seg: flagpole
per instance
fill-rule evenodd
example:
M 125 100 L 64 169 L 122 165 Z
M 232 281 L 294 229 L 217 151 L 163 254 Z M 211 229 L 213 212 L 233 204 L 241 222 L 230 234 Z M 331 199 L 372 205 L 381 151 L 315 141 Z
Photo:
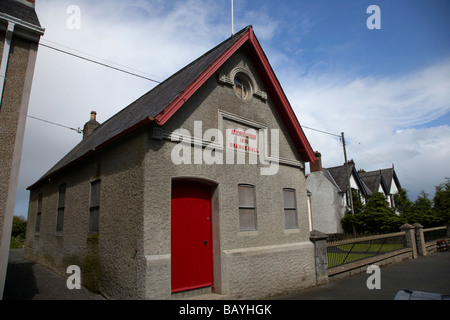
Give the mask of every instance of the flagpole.
M 233 10 L 234 12 L 233 4 L 233 0 L 231 0 L 231 25 L 232 37 L 234 34 L 234 21 Z

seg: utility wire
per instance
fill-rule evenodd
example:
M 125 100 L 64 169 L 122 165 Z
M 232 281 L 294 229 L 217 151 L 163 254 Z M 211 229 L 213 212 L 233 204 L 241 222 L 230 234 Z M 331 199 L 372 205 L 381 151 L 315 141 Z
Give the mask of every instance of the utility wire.
M 348 146 L 351 151 L 360 156 L 375 167 L 379 167 L 381 166 L 386 168 L 390 168 L 393 164 L 389 163 L 378 155 L 374 154 L 369 148 L 360 142 L 356 143 L 356 140 L 350 137 L 349 142 L 350 142 Z M 426 181 L 425 177 L 418 176 L 418 173 L 414 173 L 410 171 L 401 164 L 395 164 L 396 173 L 400 170 L 402 173 L 402 180 L 408 181 L 412 184 L 418 185 L 422 184 Z
M 163 80 L 161 77 L 144 72 L 138 69 L 123 65 L 116 62 L 105 59 L 73 48 L 54 42 L 47 39 L 42 39 L 40 43 L 42 43 L 42 40 L 46 42 L 48 46 L 50 46 L 62 48 L 66 49 L 67 51 L 76 52 L 85 57 L 89 57 L 94 60 L 99 61 L 103 61 L 103 63 L 118 66 L 116 67 L 121 67 L 124 69 L 131 70 L 136 72 L 140 74 L 145 74 L 150 78 L 154 79 L 159 78 Z
M 330 135 L 341 138 L 341 135 L 339 135 L 332 133 L 317 129 L 309 127 L 303 125 L 300 127 L 308 129 L 322 133 Z
M 156 83 L 161 83 L 161 81 L 158 81 L 154 79 L 147 77 L 116 67 L 91 59 L 60 49 L 46 44 L 40 43 L 38 44 L 40 45 L 50 49 L 75 57 L 90 62 L 106 67 L 110 68 L 114 70 L 118 71 L 131 75 Z
M 66 128 L 71 130 L 76 131 L 76 132 L 81 134 L 83 131 L 79 128 L 76 129 L 74 128 L 63 125 L 57 123 L 42 119 L 29 115 L 27 115 L 27 116 L 36 120 L 37 120 L 48 123 L 58 126 Z

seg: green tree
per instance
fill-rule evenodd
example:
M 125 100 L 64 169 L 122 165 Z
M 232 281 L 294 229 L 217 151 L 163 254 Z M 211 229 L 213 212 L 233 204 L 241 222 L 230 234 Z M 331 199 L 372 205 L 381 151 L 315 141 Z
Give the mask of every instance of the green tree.
M 350 212 L 349 212 L 345 214 L 345 215 L 341 220 L 341 225 L 344 231 L 344 233 L 353 233 L 353 224 L 355 223 L 355 219 L 354 215 Z M 364 208 L 364 206 L 362 203 L 361 198 L 357 190 L 353 189 L 352 190 L 352 195 L 354 214 L 356 215 L 362 212 Z
M 400 218 L 395 214 L 395 210 L 389 206 L 386 198 L 383 193 L 377 192 L 371 195 L 367 203 L 363 212 L 362 222 L 364 223 L 364 232 L 375 233 L 382 233 L 397 232 L 401 224 Z
M 367 204 L 363 207 L 361 211 L 352 216 L 351 213 L 347 214 L 341 221 L 344 232 L 348 233 L 352 232 L 351 229 L 352 224 L 354 223 L 357 233 L 368 233 L 372 234 L 377 233 L 386 233 L 398 231 L 402 223 L 399 217 L 395 213 L 394 209 L 390 207 L 384 194 L 377 192 L 371 195 Z
M 354 213 L 357 214 L 363 211 L 364 207 L 363 203 L 362 203 L 360 194 L 359 193 L 356 189 L 352 189 L 352 197 L 353 203 Z
M 409 211 L 413 205 L 413 203 L 409 198 L 407 193 L 407 189 L 399 188 L 398 193 L 394 194 L 394 199 L 395 207 L 399 213 L 401 215 Z
M 25 219 L 21 217 L 15 216 L 14 215 L 13 220 L 11 235 L 13 237 L 24 239 L 25 239 L 26 231 L 26 223 L 27 223 Z
M 13 248 L 20 248 L 24 246 L 25 239 L 26 233 L 26 221 L 23 217 L 13 216 L 13 221 L 11 233 L 11 242 L 10 247 Z
M 446 182 L 439 185 L 435 187 L 435 195 L 433 199 L 434 207 L 433 206 L 437 219 L 441 220 L 441 224 L 450 224 L 450 182 Z
M 423 191 L 422 191 L 418 197 L 410 207 L 406 211 L 401 214 L 401 218 L 403 222 L 411 224 L 418 223 L 426 228 L 438 226 L 442 225 L 442 220 L 437 216 L 435 211 L 433 208 L 432 202 L 429 198 L 429 195 Z

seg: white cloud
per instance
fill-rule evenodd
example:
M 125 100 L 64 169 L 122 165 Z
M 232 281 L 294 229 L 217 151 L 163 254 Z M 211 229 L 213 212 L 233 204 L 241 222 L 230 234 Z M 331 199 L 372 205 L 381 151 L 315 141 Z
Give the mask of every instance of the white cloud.
M 229 36 L 229 31 L 220 22 L 220 11 L 214 3 L 202 1 L 173 1 L 169 4 L 165 1 L 104 1 L 100 3 L 85 0 L 76 2 L 80 9 L 80 29 L 68 29 L 66 23 L 71 14 L 66 12 L 67 7 L 74 2 L 68 1 L 41 0 L 36 3 L 36 10 L 41 24 L 46 30 L 41 42 L 79 55 L 106 63 L 159 81 L 163 80 Z M 103 122 L 154 87 L 155 83 L 112 70 L 41 46 L 38 53 L 28 114 L 40 118 L 71 127 L 82 127 L 89 118 L 90 110 L 97 110 L 97 121 Z M 39 178 L 81 140 L 81 135 L 73 131 L 28 118 L 25 136 L 15 213 L 27 216 L 28 192 L 24 190 Z
M 418 127 L 438 118 L 450 111 L 450 59 L 420 71 L 394 79 L 388 78 L 361 78 L 346 80 L 337 75 L 298 79 L 295 86 L 287 85 L 286 91 L 300 122 L 304 125 L 334 133 L 344 132 L 348 143 L 348 159 L 353 158 L 358 168 L 373 170 L 389 167 L 394 164 L 400 180 L 404 179 L 404 187 L 410 191 L 413 199 L 422 189 L 433 195 L 435 185 L 439 184 L 448 173 L 448 161 L 450 154 L 450 129 L 448 125 L 439 127 Z M 334 166 L 343 163 L 343 151 L 338 138 L 304 129 L 313 148 L 321 151 L 324 156 L 324 166 Z

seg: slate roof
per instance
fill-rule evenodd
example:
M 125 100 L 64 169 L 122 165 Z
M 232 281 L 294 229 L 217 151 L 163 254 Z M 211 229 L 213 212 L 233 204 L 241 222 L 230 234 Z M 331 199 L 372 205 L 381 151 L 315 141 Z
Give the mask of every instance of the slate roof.
M 41 27 L 39 20 L 35 11 L 34 7 L 27 5 L 15 0 L 0 0 L 0 12 L 6 14 L 24 21 L 38 27 Z
M 385 185 L 382 177 L 379 171 L 378 169 L 378 171 L 366 172 L 359 172 L 360 177 L 365 183 L 372 192 L 378 192 L 380 184 L 382 184 L 382 186 L 385 190 Z
M 347 172 L 345 165 L 340 166 L 327 168 L 326 169 L 333 178 L 336 184 L 339 188 L 341 191 L 345 191 L 347 188 L 349 175 L 348 177 Z M 353 165 L 349 163 L 349 171 L 351 174 L 353 166 Z
M 349 162 L 349 174 L 347 174 L 347 170 L 345 165 L 328 168 L 323 168 L 323 171 L 325 175 L 331 182 L 337 186 L 340 192 L 344 192 L 347 190 L 349 178 L 349 175 L 353 175 L 363 195 L 369 195 L 372 193 L 370 189 L 360 177 L 358 172 L 356 170 L 354 163 Z M 325 174 L 326 170 L 327 174 Z M 332 179 L 331 181 L 330 176 Z
M 401 186 L 398 178 L 394 169 L 395 168 L 389 168 L 387 169 L 381 169 L 381 175 L 382 175 L 388 189 L 389 190 L 391 190 L 391 186 L 393 180 L 397 186 L 397 188 L 401 188 Z
M 390 193 L 392 181 L 394 180 L 398 188 L 401 188 L 400 183 L 396 175 L 394 168 L 389 168 L 387 169 L 383 169 L 367 172 L 359 172 L 360 177 L 366 184 L 372 192 L 378 192 L 380 184 L 384 190 L 386 194 Z
M 198 88 L 192 85 L 201 85 L 206 79 L 198 79 L 207 77 L 206 70 L 216 70 L 220 65 L 218 61 L 224 57 L 225 53 L 232 53 L 254 36 L 252 45 L 259 44 L 255 39 L 252 27 L 248 26 L 237 33 L 203 55 L 158 85 L 102 124 L 92 133 L 84 139 L 67 154 L 40 179 L 27 189 L 32 188 L 68 166 L 74 164 L 107 145 L 140 127 L 150 123 L 163 124 L 192 94 Z M 292 131 L 301 139 L 293 139 L 299 144 L 306 156 L 313 155 L 305 161 L 315 161 L 314 154 L 295 116 L 290 106 L 280 103 L 288 111 L 285 111 L 291 122 Z M 280 90 L 276 87 L 278 95 Z

